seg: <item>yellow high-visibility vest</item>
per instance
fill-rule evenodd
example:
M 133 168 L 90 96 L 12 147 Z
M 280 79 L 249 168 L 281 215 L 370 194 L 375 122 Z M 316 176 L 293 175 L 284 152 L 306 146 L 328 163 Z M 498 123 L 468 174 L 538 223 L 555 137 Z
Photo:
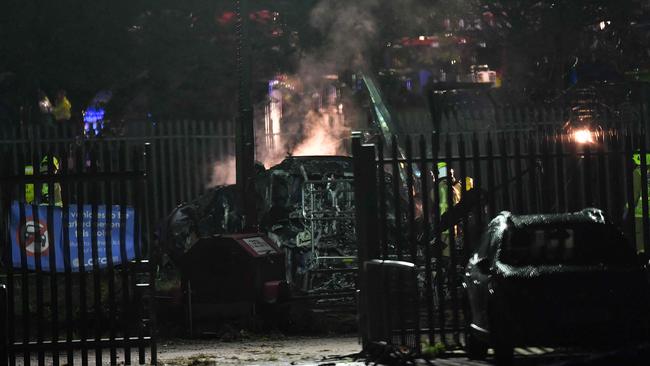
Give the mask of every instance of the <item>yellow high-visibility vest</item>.
M 34 184 L 30 183 L 25 184 L 25 202 L 29 204 L 35 204 L 35 191 Z M 63 206 L 62 199 L 61 191 L 61 187 L 59 183 L 53 183 L 54 198 L 54 205 L 59 207 Z M 50 199 L 49 192 L 49 188 L 50 184 L 45 183 L 41 185 L 41 200 L 43 200 L 43 204 L 49 203 Z M 33 166 L 29 165 L 25 165 L 25 176 L 33 175 Z

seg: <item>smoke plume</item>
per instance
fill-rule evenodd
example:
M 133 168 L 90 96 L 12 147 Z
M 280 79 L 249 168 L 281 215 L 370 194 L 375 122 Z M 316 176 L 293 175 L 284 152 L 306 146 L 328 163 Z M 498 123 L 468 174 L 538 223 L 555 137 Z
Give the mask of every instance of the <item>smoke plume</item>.
M 328 81 L 332 82 L 343 72 L 367 69 L 368 53 L 376 43 L 377 33 L 377 24 L 373 12 L 379 5 L 379 0 L 359 0 L 354 2 L 346 0 L 329 0 L 318 3 L 311 12 L 309 21 L 311 26 L 318 30 L 323 36 L 323 46 L 302 54 L 297 63 L 296 72 L 288 78 L 300 92 L 301 97 L 293 100 L 284 106 L 284 110 L 292 110 L 293 117 L 283 118 L 281 143 L 269 149 L 267 144 L 258 144 L 257 158 L 267 167 L 277 164 L 288 155 L 298 156 L 321 155 L 349 155 L 345 141 L 350 138 L 351 125 L 356 122 L 351 117 L 355 112 L 353 103 L 347 99 L 347 95 L 330 96 L 324 88 Z
M 223 160 L 215 162 L 212 166 L 212 169 L 209 181 L 205 188 L 209 188 L 217 186 L 235 184 L 236 180 L 236 160 L 234 156 L 230 156 Z

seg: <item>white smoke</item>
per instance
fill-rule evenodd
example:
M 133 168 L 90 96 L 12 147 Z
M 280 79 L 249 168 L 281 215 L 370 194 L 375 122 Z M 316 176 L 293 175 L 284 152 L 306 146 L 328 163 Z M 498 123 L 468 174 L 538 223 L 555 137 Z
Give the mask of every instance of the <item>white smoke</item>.
M 225 159 L 215 162 L 212 166 L 212 170 L 210 176 L 209 181 L 206 186 L 206 188 L 216 187 L 217 186 L 235 184 L 236 180 L 236 160 L 234 156 L 230 156 Z
M 309 20 L 310 24 L 322 34 L 324 39 L 322 47 L 302 54 L 298 60 L 295 74 L 287 78 L 301 97 L 282 103 L 282 108 L 294 112 L 294 118 L 290 118 L 283 112 L 281 136 L 274 136 L 270 139 L 260 135 L 257 143 L 256 158 L 263 163 L 266 168 L 276 165 L 289 155 L 298 156 L 323 155 L 349 155 L 345 142 L 350 136 L 352 124 L 359 123 L 352 116 L 361 114 L 353 107 L 354 103 L 343 100 L 334 100 L 322 86 L 333 80 L 333 76 L 339 75 L 344 72 L 368 69 L 369 52 L 379 46 L 377 40 L 378 23 L 374 14 L 381 5 L 379 0 L 322 0 L 312 9 Z M 235 183 L 235 164 L 233 158 L 215 165 L 211 185 Z M 265 122 L 274 120 L 275 116 L 271 116 L 271 107 L 260 109 L 269 115 L 265 116 Z
M 308 112 L 304 119 L 305 123 L 305 130 L 303 133 L 303 139 L 293 150 L 292 154 L 296 156 L 325 155 L 346 155 L 345 147 L 343 143 L 345 137 L 349 135 L 350 131 L 349 127 L 344 124 L 342 116 L 335 111 L 312 111 Z
M 324 41 L 322 47 L 301 55 L 298 61 L 295 74 L 288 77 L 301 92 L 302 97 L 285 104 L 286 108 L 299 112 L 299 117 L 293 120 L 287 118 L 283 120 L 283 141 L 272 148 L 267 148 L 269 144 L 260 144 L 257 153 L 258 158 L 267 168 L 280 162 L 288 155 L 298 156 L 321 155 L 348 155 L 345 141 L 350 137 L 351 123 L 357 122 L 350 118 L 354 111 L 350 108 L 353 104 L 332 96 L 323 86 L 333 82 L 342 72 L 367 69 L 368 52 L 376 45 L 377 31 L 377 23 L 373 13 L 380 4 L 380 0 L 326 0 L 317 4 L 311 12 L 309 23 L 323 35 Z

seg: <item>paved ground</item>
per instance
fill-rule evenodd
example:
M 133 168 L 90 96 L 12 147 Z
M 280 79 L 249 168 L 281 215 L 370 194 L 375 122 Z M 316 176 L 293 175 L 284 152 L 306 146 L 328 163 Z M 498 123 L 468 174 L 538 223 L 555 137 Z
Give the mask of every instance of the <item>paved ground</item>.
M 314 365 L 341 366 L 364 365 L 364 362 L 355 362 L 354 358 L 343 356 L 356 354 L 362 350 L 356 337 L 286 337 L 278 335 L 251 339 L 244 339 L 228 342 L 212 340 L 175 340 L 161 341 L 159 347 L 159 358 L 162 364 L 169 366 L 238 365 L 244 366 L 299 365 L 309 366 Z M 516 365 L 529 365 L 554 363 L 559 360 L 566 360 L 569 356 L 549 348 L 528 348 L 526 349 L 516 349 Z M 436 359 L 432 363 L 438 366 L 478 366 L 489 365 L 489 362 L 468 360 L 462 353 L 446 359 Z
M 304 366 L 361 366 L 366 364 L 349 357 L 341 357 L 358 353 L 361 349 L 357 337 L 295 337 L 272 336 L 263 338 L 239 340 L 230 342 L 210 340 L 177 340 L 163 341 L 160 344 L 159 358 L 162 365 L 195 366 L 221 365 L 262 366 L 299 365 Z M 515 348 L 514 366 L 526 366 L 541 365 L 558 366 L 591 365 L 646 365 L 630 358 L 630 352 L 605 353 L 592 356 L 587 352 L 578 353 L 555 349 L 539 347 Z M 430 364 L 437 366 L 480 366 L 491 365 L 490 361 L 479 361 L 469 360 L 461 352 L 452 357 L 434 359 Z M 643 352 L 645 360 L 649 352 L 645 347 Z M 640 354 L 638 349 L 634 349 L 632 354 Z M 585 362 L 589 357 L 591 361 Z M 423 365 L 427 363 L 417 363 Z
M 360 352 L 361 348 L 356 337 L 284 337 L 279 335 L 251 339 L 247 339 L 225 342 L 210 340 L 177 340 L 161 341 L 159 345 L 159 359 L 163 365 L 191 365 L 195 366 L 212 365 L 302 365 L 337 364 L 335 358 Z M 349 366 L 351 359 L 339 360 L 346 361 Z
M 288 337 L 278 335 L 274 336 L 246 336 L 227 342 L 215 339 L 207 340 L 160 340 L 158 356 L 161 366 L 283 366 L 288 365 L 311 366 L 362 366 L 366 364 L 350 356 L 359 353 L 361 348 L 356 337 L 352 336 L 312 337 Z M 588 352 L 577 353 L 554 349 L 537 347 L 515 349 L 514 366 L 618 366 L 645 366 L 650 364 L 650 345 L 633 346 L 614 352 L 603 352 L 593 355 Z M 492 364 L 488 362 L 470 360 L 460 351 L 451 357 L 434 359 L 428 365 L 441 366 L 483 366 Z M 76 352 L 75 365 L 81 364 L 80 353 Z M 119 354 L 118 365 L 124 365 L 123 355 Z M 137 349 L 132 349 L 133 360 L 137 361 Z M 94 355 L 92 350 L 89 354 L 89 361 L 94 362 Z M 36 364 L 36 355 L 32 355 L 32 364 Z M 416 366 L 427 365 L 425 362 L 419 362 Z M 108 354 L 104 353 L 106 365 Z M 61 360 L 65 360 L 65 355 L 61 354 Z

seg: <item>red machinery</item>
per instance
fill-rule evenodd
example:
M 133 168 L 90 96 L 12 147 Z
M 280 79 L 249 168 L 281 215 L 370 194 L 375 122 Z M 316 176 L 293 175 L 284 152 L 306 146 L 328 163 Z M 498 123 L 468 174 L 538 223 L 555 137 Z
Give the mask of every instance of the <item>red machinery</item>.
M 258 304 L 273 303 L 287 295 L 285 276 L 284 255 L 276 245 L 263 234 L 234 234 L 232 235 L 217 235 L 201 238 L 182 256 L 181 269 L 190 334 L 195 334 L 194 322 L 208 319 L 241 317 L 245 319 L 255 314 Z

